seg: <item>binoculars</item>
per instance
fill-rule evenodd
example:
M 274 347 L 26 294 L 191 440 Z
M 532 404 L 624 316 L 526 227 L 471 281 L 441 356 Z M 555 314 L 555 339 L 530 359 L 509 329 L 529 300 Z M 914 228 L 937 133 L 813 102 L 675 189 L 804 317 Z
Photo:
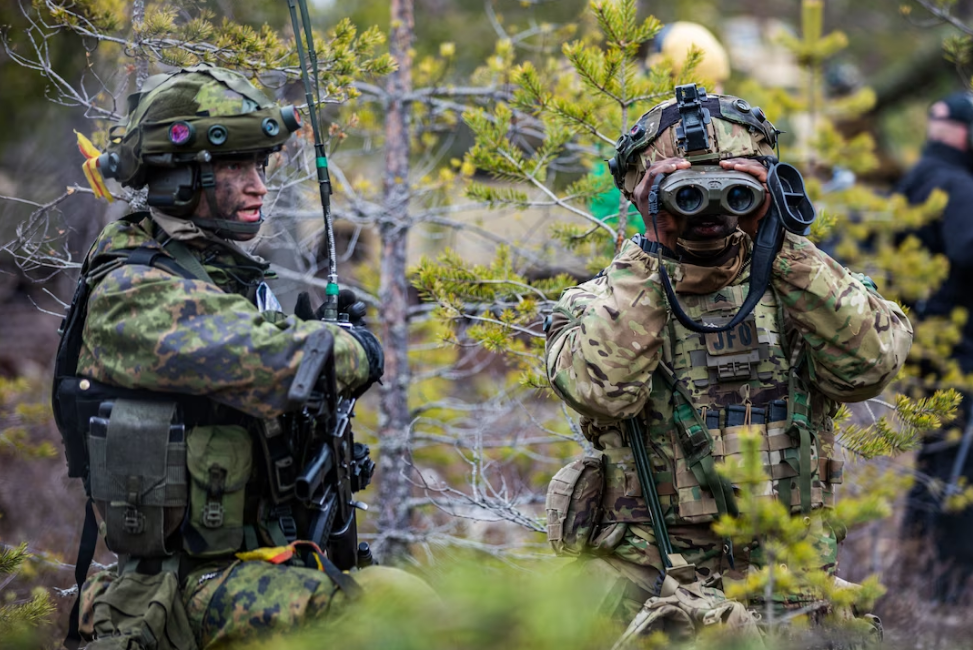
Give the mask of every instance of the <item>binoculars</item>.
M 659 188 L 661 207 L 674 216 L 686 218 L 723 215 L 746 216 L 758 210 L 764 203 L 766 191 L 763 185 L 752 175 L 742 172 L 725 169 L 717 165 L 695 165 L 689 169 L 676 171 L 665 178 Z

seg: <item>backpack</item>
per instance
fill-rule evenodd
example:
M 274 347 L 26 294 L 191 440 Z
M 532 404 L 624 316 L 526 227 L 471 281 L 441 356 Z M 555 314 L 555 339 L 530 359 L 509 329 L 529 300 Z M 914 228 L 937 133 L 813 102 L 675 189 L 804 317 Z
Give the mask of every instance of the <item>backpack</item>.
M 62 439 L 69 477 L 82 479 L 88 498 L 75 572 L 79 595 L 72 609 L 65 646 L 73 649 L 79 646 L 78 618 L 81 587 L 84 583 L 93 558 L 98 536 L 98 527 L 93 510 L 96 502 L 110 529 L 122 533 L 105 535 L 110 547 L 117 553 L 124 552 L 129 543 L 118 536 L 127 530 L 150 534 L 138 537 L 138 544 L 152 537 L 155 548 L 141 547 L 148 551 L 161 551 L 166 555 L 165 540 L 168 531 L 179 521 L 188 501 L 173 492 L 186 492 L 185 475 L 180 489 L 178 474 L 162 492 L 148 498 L 150 505 L 133 512 L 123 506 L 112 506 L 104 495 L 131 487 L 143 498 L 154 490 L 142 489 L 153 479 L 141 480 L 142 486 L 111 485 L 111 481 L 92 480 L 91 463 L 104 468 L 119 461 L 118 454 L 105 443 L 112 413 L 138 423 L 146 413 L 170 413 L 171 423 L 162 437 L 161 464 L 155 473 L 172 479 L 171 467 L 185 467 L 185 425 L 178 422 L 182 413 L 201 412 L 210 406 L 205 398 L 167 395 L 146 391 L 120 388 L 78 376 L 77 369 L 92 282 L 86 256 L 72 301 L 59 329 L 60 339 L 56 355 L 52 392 L 53 415 Z M 202 266 L 192 272 L 159 249 L 142 247 L 112 251 L 115 258 L 112 263 L 150 266 L 187 279 L 198 279 Z M 143 427 L 144 439 L 160 439 L 149 418 L 145 418 L 147 425 Z M 123 218 L 131 224 L 143 218 L 145 214 L 134 214 Z M 175 255 L 185 261 L 189 253 Z M 145 459 L 128 458 L 132 464 Z

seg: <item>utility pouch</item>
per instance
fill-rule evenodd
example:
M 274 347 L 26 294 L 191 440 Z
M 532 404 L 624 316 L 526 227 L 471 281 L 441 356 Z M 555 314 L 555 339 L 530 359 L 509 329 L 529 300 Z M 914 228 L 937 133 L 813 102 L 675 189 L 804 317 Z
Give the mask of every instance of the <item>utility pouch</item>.
M 90 418 L 88 438 L 91 495 L 104 520 L 106 544 L 114 553 L 147 557 L 169 555 L 177 549 L 167 546 L 167 540 L 179 527 L 184 517 L 188 493 L 187 489 L 185 427 L 178 419 L 176 402 L 165 402 L 118 399 L 102 403 L 98 416 Z
M 145 575 L 132 571 L 112 580 L 106 589 L 95 597 L 90 615 L 93 622 L 95 640 L 86 646 L 86 650 L 196 650 L 197 646 L 180 593 L 177 574 L 171 571 L 162 571 L 154 575 Z
M 251 475 L 253 456 L 251 436 L 244 427 L 237 425 L 214 425 L 194 428 L 188 440 L 187 463 L 191 479 L 189 524 L 183 532 L 187 549 L 193 556 L 206 556 L 230 553 L 240 550 L 244 539 L 245 487 Z
M 604 469 L 604 458 L 587 456 L 564 467 L 555 474 L 549 485 L 546 501 L 548 539 L 557 555 L 577 556 L 587 547 L 601 520 L 605 476 Z
M 651 514 L 642 492 L 642 487 L 638 479 L 633 452 L 630 447 L 606 448 L 603 453 L 606 458 L 605 477 L 605 491 L 603 499 L 605 523 L 651 523 Z M 678 504 L 671 468 L 663 464 L 653 466 L 653 475 L 656 481 L 656 488 L 662 508 L 666 510 L 673 508 Z M 657 458 L 650 458 L 651 463 Z

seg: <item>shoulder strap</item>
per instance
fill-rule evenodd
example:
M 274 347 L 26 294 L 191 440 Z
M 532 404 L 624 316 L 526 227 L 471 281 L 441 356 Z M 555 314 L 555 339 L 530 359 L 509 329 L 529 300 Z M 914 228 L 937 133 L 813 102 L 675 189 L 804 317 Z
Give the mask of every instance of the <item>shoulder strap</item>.
M 799 444 L 797 459 L 785 459 L 798 474 L 797 485 L 800 494 L 801 510 L 805 515 L 811 511 L 812 477 L 811 448 L 815 441 L 815 433 L 812 429 L 810 418 L 810 393 L 804 380 L 801 376 L 802 369 L 806 364 L 809 375 L 813 373 L 804 339 L 798 334 L 793 346 L 789 346 L 789 337 L 785 323 L 786 314 L 781 297 L 774 289 L 777 302 L 782 344 L 790 366 L 788 381 L 788 412 L 786 430 Z M 778 500 L 790 511 L 792 505 L 792 485 L 790 481 L 780 481 L 778 485 Z
M 169 239 L 162 247 L 174 258 L 180 268 L 184 270 L 183 277 L 192 278 L 204 281 L 211 284 L 216 284 L 206 270 L 202 264 L 189 250 L 182 242 L 174 239 Z M 185 272 L 189 272 L 188 276 Z

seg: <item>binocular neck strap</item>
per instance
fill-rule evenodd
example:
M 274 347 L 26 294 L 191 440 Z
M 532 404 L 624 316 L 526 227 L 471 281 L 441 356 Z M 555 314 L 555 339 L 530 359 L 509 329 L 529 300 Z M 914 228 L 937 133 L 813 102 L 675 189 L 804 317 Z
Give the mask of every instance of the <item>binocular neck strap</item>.
M 720 326 L 696 322 L 683 310 L 661 259 L 661 251 L 657 252 L 658 265 L 663 287 L 673 313 L 686 328 L 697 333 L 721 332 L 729 330 L 737 326 L 751 313 L 766 291 L 769 285 L 773 262 L 783 242 L 783 228 L 782 221 L 776 201 L 772 200 L 768 214 L 761 220 L 751 256 L 751 274 L 747 299 L 730 322 Z M 660 173 L 655 179 L 649 194 L 649 209 L 656 238 L 658 240 L 657 216 L 659 209 L 659 187 L 665 175 Z

